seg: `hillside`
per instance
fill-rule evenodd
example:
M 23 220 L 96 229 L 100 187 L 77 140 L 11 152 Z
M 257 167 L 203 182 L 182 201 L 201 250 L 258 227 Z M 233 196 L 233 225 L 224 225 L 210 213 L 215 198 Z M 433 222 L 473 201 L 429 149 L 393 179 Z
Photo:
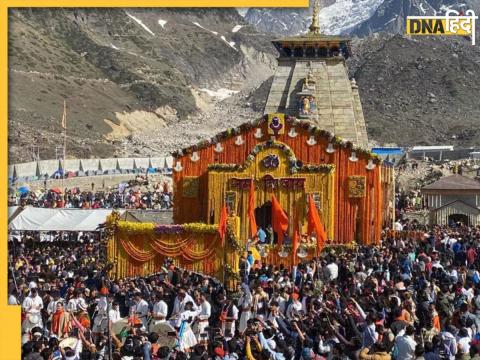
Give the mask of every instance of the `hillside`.
M 233 9 L 197 9 L 193 10 L 145 9 L 91 9 L 87 10 L 41 9 L 23 9 L 10 12 L 10 54 L 9 163 L 32 160 L 32 152 L 39 153 L 41 159 L 55 158 L 63 142 L 60 121 L 63 109 L 63 99 L 67 100 L 67 157 L 149 156 L 160 155 L 190 145 L 225 129 L 259 117 L 262 113 L 276 64 L 276 53 L 270 42 L 276 36 L 259 33 Z M 476 105 L 480 92 L 480 50 L 467 39 L 455 37 L 408 37 L 383 33 L 375 34 L 352 40 L 353 55 L 347 62 L 351 77 L 355 77 L 358 83 L 370 140 L 374 143 L 396 143 L 400 145 L 441 144 L 479 146 L 480 111 Z
M 55 145 L 62 145 L 60 121 L 63 109 L 63 99 L 67 100 L 68 126 L 67 154 L 79 157 L 120 155 L 122 139 L 131 135 L 163 128 L 201 110 L 202 106 L 216 101 L 218 89 L 242 90 L 253 88 L 273 74 L 275 52 L 267 37 L 253 30 L 234 9 L 178 10 L 160 9 L 24 9 L 11 11 L 9 15 L 9 61 L 10 103 L 9 120 L 10 162 L 30 160 L 31 144 L 38 144 L 41 158 L 55 157 Z
M 480 111 L 477 100 L 480 96 L 480 48 L 472 46 L 468 39 L 459 38 L 421 37 L 408 38 L 400 35 L 393 36 L 375 36 L 353 42 L 354 58 L 349 59 L 349 69 L 359 86 L 369 137 L 379 142 L 394 143 L 401 145 L 417 145 L 450 144 L 464 147 L 479 146 Z

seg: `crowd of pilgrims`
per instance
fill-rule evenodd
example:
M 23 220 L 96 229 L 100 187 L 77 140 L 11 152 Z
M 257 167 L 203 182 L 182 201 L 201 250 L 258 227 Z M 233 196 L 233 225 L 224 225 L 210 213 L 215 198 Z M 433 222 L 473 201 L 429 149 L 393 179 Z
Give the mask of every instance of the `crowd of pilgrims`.
M 9 206 L 15 206 L 17 205 L 50 208 L 69 208 L 92 209 L 99 209 L 103 208 L 110 209 L 114 208 L 131 209 L 150 209 L 163 210 L 170 209 L 173 205 L 173 200 L 172 193 L 166 190 L 164 186 L 158 186 L 151 190 L 144 190 L 128 188 L 118 189 L 82 191 L 78 188 L 68 189 L 60 193 L 57 189 L 50 189 L 46 191 L 37 193 L 32 191 L 22 194 L 14 194 L 9 197 Z
M 167 260 L 161 272 L 145 278 L 110 280 L 106 275 L 109 266 L 103 253 L 104 245 L 100 240 L 77 242 L 40 243 L 20 241 L 9 247 L 9 303 L 22 305 L 22 347 L 24 359 L 139 359 L 202 359 L 295 360 L 328 359 L 399 360 L 480 359 L 480 286 L 479 261 L 480 229 L 460 225 L 456 228 L 434 227 L 422 234 L 423 241 L 410 239 L 407 231 L 394 237 L 391 232 L 385 234 L 380 246 L 350 248 L 338 247 L 323 251 L 320 257 L 301 262 L 292 269 L 265 263 L 246 257 L 240 271 L 242 280 L 234 291 L 227 291 L 218 280 L 176 267 Z M 155 331 L 160 325 L 172 330 L 161 334 Z M 123 321 L 125 325 L 120 329 L 115 325 Z

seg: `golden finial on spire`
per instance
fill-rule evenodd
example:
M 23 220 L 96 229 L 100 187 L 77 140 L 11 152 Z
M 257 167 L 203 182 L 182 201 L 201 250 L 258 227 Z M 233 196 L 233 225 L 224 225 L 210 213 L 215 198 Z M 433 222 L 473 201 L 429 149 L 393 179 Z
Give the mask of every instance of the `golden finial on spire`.
M 318 18 L 318 0 L 315 0 L 314 3 L 313 7 L 312 22 L 309 28 L 311 34 L 320 34 L 320 28 Z

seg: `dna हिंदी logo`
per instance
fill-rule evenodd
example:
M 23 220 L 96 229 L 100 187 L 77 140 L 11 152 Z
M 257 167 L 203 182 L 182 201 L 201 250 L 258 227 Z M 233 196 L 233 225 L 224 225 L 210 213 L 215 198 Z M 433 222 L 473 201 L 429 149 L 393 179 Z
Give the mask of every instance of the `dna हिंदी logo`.
M 444 16 L 407 16 L 406 33 L 410 35 L 453 35 L 470 37 L 473 45 L 475 45 L 475 23 L 478 18 L 472 9 L 461 13 L 455 10 L 449 9 Z

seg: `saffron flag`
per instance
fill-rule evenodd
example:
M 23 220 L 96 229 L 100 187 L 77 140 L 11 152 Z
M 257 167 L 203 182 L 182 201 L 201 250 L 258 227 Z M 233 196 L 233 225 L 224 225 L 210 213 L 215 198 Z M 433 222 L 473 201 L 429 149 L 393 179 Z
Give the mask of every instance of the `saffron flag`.
M 282 245 L 284 235 L 287 230 L 288 226 L 288 217 L 287 215 L 274 195 L 272 195 L 272 227 L 273 231 L 277 233 L 278 239 L 278 245 Z
M 249 196 L 248 213 L 249 220 L 250 226 L 250 235 L 252 239 L 256 236 L 257 232 L 257 227 L 254 210 L 255 208 L 254 194 L 255 190 L 254 185 L 254 181 L 252 177 L 250 184 Z
M 62 128 L 65 129 L 67 128 L 66 120 L 67 122 L 66 115 L 66 102 L 64 99 L 64 107 L 61 123 Z
M 218 227 L 218 231 L 220 236 L 221 242 L 221 246 L 224 247 L 225 243 L 225 236 L 227 229 L 227 222 L 228 214 L 227 207 L 225 204 L 222 208 Z
M 319 253 L 323 247 L 327 239 L 327 235 L 323 226 L 321 222 L 320 216 L 317 208 L 316 207 L 311 194 L 309 194 L 308 202 L 309 200 L 308 209 L 308 233 L 311 234 L 315 230 L 317 241 L 317 253 Z

